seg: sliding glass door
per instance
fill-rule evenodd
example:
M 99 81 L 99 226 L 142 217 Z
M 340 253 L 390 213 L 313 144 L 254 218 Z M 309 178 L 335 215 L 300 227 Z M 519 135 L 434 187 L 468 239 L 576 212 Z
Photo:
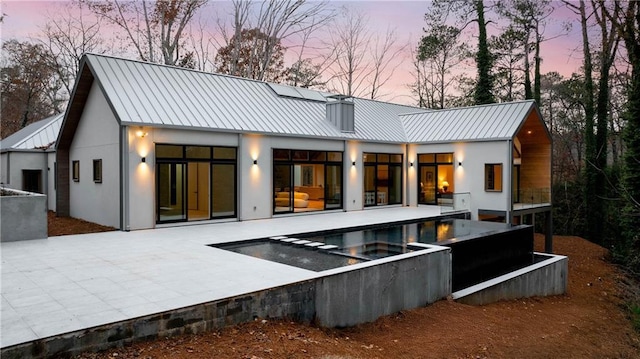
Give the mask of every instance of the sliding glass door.
M 337 209 L 342 208 L 342 152 L 311 151 L 303 150 L 273 149 L 273 156 L 273 208 L 274 214 L 320 211 L 328 209 Z
M 157 223 L 204 220 L 222 218 L 235 217 L 237 197 L 236 186 L 236 149 L 224 147 L 167 145 L 156 145 L 156 151 L 157 185 L 156 189 L 157 207 Z

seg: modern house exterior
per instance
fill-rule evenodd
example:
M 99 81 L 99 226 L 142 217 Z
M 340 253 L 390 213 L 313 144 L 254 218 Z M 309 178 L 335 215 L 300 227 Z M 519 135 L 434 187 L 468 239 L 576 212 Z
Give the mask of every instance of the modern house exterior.
M 55 145 L 63 120 L 63 114 L 58 114 L 31 124 L 0 141 L 0 182 L 4 187 L 31 192 L 46 194 L 48 210 L 56 210 L 55 158 Z
M 494 219 L 512 222 L 520 216 L 538 212 L 548 213 L 550 227 L 551 137 L 533 100 L 446 110 L 433 110 L 331 94 L 230 76 L 97 55 L 85 54 L 57 142 L 57 214 L 75 217 L 124 230 L 134 230 L 199 221 L 249 220 L 320 211 L 356 211 L 385 206 L 439 205 L 448 210 L 467 209 L 473 219 Z

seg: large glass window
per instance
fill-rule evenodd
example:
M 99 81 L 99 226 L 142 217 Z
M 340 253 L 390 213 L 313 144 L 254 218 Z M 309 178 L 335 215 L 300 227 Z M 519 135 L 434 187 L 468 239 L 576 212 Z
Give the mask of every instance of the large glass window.
M 273 149 L 274 172 L 273 176 L 274 214 L 284 213 L 317 211 L 342 208 L 342 152 L 313 151 L 280 149 Z
M 364 153 L 364 198 L 363 200 L 364 206 L 372 206 L 392 204 L 402 204 L 402 162 L 403 154 Z
M 236 217 L 237 192 L 236 188 L 237 178 L 236 148 L 229 147 L 167 145 L 158 144 L 156 148 L 157 190 L 157 223 L 203 220 L 221 218 Z
M 418 204 L 445 205 L 453 203 L 453 194 L 455 190 L 453 158 L 453 153 L 429 153 L 418 155 Z

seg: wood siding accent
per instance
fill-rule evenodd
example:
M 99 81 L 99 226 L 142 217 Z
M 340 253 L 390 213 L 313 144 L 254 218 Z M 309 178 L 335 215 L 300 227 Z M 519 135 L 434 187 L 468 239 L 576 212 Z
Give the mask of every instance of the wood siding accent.
M 56 215 L 66 217 L 70 216 L 70 173 L 69 152 L 68 148 L 59 148 L 56 153 L 57 173 L 56 172 L 57 180 L 56 203 Z
M 551 145 L 542 143 L 534 144 L 529 143 L 522 145 L 522 153 L 520 179 L 521 189 L 536 189 L 541 188 L 550 189 L 551 185 Z

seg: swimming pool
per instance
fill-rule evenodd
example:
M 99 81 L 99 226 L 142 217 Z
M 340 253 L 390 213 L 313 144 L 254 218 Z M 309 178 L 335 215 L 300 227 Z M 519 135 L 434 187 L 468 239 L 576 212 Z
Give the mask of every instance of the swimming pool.
M 455 291 L 531 264 L 536 260 L 533 254 L 533 229 L 529 226 L 513 226 L 501 223 L 475 221 L 449 218 L 450 219 L 424 220 L 407 223 L 391 223 L 365 228 L 267 238 L 256 240 L 215 245 L 215 247 L 251 256 L 318 272 L 426 249 L 431 245 L 445 246 L 451 248 L 452 265 L 452 286 Z

